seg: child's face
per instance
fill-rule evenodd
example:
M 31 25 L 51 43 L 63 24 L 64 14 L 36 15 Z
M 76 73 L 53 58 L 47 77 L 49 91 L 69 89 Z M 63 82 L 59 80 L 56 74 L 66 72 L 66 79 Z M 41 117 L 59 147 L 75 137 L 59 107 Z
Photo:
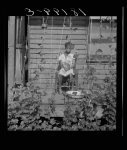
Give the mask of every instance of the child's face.
M 71 51 L 71 47 L 69 46 L 67 46 L 66 51 L 68 53 L 72 52 Z

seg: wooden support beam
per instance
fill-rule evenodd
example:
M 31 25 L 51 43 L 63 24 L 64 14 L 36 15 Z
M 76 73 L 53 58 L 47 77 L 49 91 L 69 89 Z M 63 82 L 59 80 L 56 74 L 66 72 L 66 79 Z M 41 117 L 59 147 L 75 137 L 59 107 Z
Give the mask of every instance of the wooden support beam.
M 10 16 L 8 22 L 8 86 L 10 87 L 14 85 L 14 69 L 15 63 L 14 65 L 15 61 L 14 63 L 15 55 L 14 57 L 15 53 L 15 16 Z
M 15 81 L 19 83 L 21 83 L 24 79 L 24 57 L 25 51 L 24 53 L 25 49 L 25 20 L 23 16 L 20 16 L 22 17 L 16 19 L 16 23 L 17 21 L 16 26 L 16 66 L 15 77 Z

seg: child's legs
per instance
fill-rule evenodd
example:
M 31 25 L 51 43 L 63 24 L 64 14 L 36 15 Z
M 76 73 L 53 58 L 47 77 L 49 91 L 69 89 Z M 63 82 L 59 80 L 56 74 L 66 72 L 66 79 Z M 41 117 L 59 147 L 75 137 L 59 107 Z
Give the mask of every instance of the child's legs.
M 62 80 L 63 76 L 59 74 L 58 78 L 59 84 L 59 88 L 61 88 L 62 82 Z M 56 80 L 57 80 L 57 79 L 56 78 Z
M 59 89 L 61 89 L 61 86 L 67 85 L 69 89 L 71 89 L 73 84 L 73 76 L 75 75 L 71 74 L 67 76 L 66 77 L 59 74 L 58 78 L 59 84 L 58 82 L 59 86 Z M 57 80 L 57 79 L 56 78 L 56 80 Z
M 62 85 L 68 86 L 67 87 L 67 89 L 70 90 L 72 86 L 71 79 L 72 78 L 71 75 L 69 75 L 65 77 L 63 75 Z

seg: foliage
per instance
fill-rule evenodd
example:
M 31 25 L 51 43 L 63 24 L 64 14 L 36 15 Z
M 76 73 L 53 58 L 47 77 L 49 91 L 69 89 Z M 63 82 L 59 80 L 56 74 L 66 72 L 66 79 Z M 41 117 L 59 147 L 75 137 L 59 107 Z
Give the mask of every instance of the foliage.
M 51 118 L 51 114 L 55 112 L 55 107 L 54 98 L 55 92 L 49 100 L 49 107 L 44 110 L 41 109 L 42 103 L 41 99 L 42 93 L 38 92 L 39 88 L 40 87 L 34 87 L 32 82 L 28 83 L 27 82 L 27 86 L 23 86 L 22 84 L 16 85 L 9 90 L 8 111 L 8 130 L 11 131 L 19 131 L 17 130 L 26 131 L 31 131 L 35 130 L 39 131 L 48 130 L 61 131 L 59 130 L 68 131 L 112 131 L 116 129 L 116 73 L 113 71 L 110 72 L 111 76 L 110 77 L 106 77 L 104 80 L 103 86 L 98 85 L 98 87 L 95 91 L 92 85 L 89 93 L 85 92 L 85 97 L 81 100 L 80 101 L 76 101 L 76 107 L 72 107 L 72 105 L 71 104 L 67 104 L 64 112 L 64 117 L 60 120 L 57 119 L 57 117 Z M 93 82 L 88 81 L 88 82 L 94 86 L 96 85 L 92 83 L 96 80 L 91 79 L 95 70 L 91 68 L 90 67 L 91 71 L 88 70 L 87 75 L 89 79 Z
M 98 83 L 96 90 L 91 86 L 89 94 L 86 93 L 85 95 L 86 95 L 84 99 L 80 102 L 77 103 L 77 110 L 76 108 L 74 115 L 70 110 L 65 111 L 66 115 L 66 116 L 70 116 L 68 115 L 71 114 L 71 120 L 70 117 L 66 117 L 67 119 L 67 126 L 69 121 L 70 126 L 72 126 L 73 122 L 72 120 L 76 118 L 77 121 L 78 119 L 78 130 L 95 130 L 93 131 L 100 130 L 115 130 L 116 128 L 116 73 L 115 71 L 111 71 L 110 73 L 110 77 L 106 77 L 104 80 L 104 83 L 100 85 Z M 91 79 L 93 79 L 95 70 L 91 67 L 88 67 L 86 71 L 86 77 L 85 79 L 89 81 L 87 83 L 94 85 L 93 84 L 95 80 L 91 80 L 93 82 L 90 82 L 90 78 Z

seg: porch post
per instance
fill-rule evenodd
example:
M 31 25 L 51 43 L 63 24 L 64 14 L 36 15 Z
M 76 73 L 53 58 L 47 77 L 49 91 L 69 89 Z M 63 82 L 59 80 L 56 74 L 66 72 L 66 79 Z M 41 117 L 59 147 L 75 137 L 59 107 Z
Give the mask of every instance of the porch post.
M 8 23 L 8 87 L 12 87 L 14 84 L 14 77 L 15 71 L 14 73 L 15 65 L 15 60 L 14 62 L 15 56 L 15 16 L 9 16 Z
M 16 67 L 15 78 L 16 82 L 21 83 L 23 83 L 24 77 L 24 59 L 25 43 L 25 21 L 23 16 L 19 17 L 17 17 L 16 22 L 17 20 L 16 28 L 16 32 L 17 30 L 16 35 Z

